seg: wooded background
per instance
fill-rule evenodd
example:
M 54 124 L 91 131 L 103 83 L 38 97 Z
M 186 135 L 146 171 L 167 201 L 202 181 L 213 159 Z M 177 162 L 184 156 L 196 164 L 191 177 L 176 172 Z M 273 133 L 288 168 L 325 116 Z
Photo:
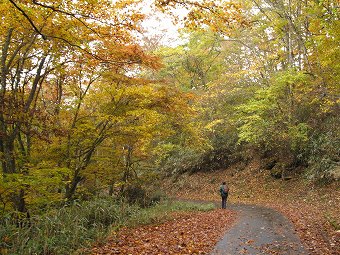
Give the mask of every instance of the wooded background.
M 184 21 L 186 27 L 181 30 L 182 40 L 178 46 L 159 45 L 157 36 L 142 39 L 136 35 L 144 34 L 140 23 L 147 17 L 138 11 L 139 1 L 126 0 L 116 1 L 20 1 L 10 0 L 0 2 L 1 23 L 0 147 L 1 172 L 0 181 L 0 216 L 24 218 L 76 199 L 90 200 L 99 194 L 120 195 L 131 187 L 142 187 L 146 194 L 161 176 L 200 171 L 210 171 L 226 167 L 232 163 L 249 160 L 253 153 L 260 153 L 273 171 L 273 177 L 286 178 L 298 172 L 305 178 L 326 183 L 335 179 L 339 169 L 339 139 L 340 45 L 339 2 L 335 0 L 302 0 L 193 1 L 179 0 L 155 1 L 157 11 L 170 12 L 178 7 L 190 10 Z

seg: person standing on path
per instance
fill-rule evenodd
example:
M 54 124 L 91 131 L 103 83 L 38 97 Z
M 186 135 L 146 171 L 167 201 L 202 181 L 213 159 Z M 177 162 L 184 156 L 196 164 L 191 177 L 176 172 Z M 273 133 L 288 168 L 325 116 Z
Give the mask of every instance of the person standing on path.
M 222 202 L 222 209 L 226 209 L 226 204 L 228 196 L 229 191 L 229 187 L 227 186 L 226 182 L 222 182 L 221 186 L 220 187 L 220 191 Z

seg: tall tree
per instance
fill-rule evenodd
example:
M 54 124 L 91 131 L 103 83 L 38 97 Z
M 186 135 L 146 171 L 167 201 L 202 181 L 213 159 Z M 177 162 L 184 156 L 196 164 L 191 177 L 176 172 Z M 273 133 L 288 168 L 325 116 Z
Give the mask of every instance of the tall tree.
M 27 174 L 26 167 L 29 161 L 33 137 L 39 137 L 48 140 L 51 135 L 46 125 L 59 115 L 62 108 L 68 105 L 75 105 L 76 109 L 81 108 L 83 99 L 94 80 L 101 75 L 102 70 L 110 70 L 115 73 L 123 74 L 129 69 L 133 70 L 135 65 L 154 67 L 158 64 L 154 59 L 148 58 L 139 46 L 134 43 L 132 33 L 139 30 L 138 23 L 143 19 L 143 15 L 139 14 L 134 2 L 126 1 L 107 2 L 97 1 L 90 2 L 84 1 L 70 2 L 60 1 L 52 3 L 48 1 L 34 1 L 30 2 L 9 0 L 0 2 L 0 11 L 2 15 L 1 58 L 0 117 L 0 145 L 2 170 L 6 179 L 7 174 Z M 93 152 L 93 147 L 103 140 L 100 134 L 97 141 L 96 139 L 83 159 L 85 166 Z M 76 96 L 67 94 L 70 90 L 67 86 L 75 86 L 74 82 L 78 83 L 79 92 Z M 20 205 L 15 203 L 16 208 L 23 208 L 24 189 L 19 194 Z M 71 123 L 78 122 L 77 109 Z M 76 153 L 68 151 L 68 156 Z M 123 11 L 124 8 L 131 9 L 127 12 Z M 71 124 L 70 133 L 75 126 Z M 72 145 L 67 147 L 72 150 Z

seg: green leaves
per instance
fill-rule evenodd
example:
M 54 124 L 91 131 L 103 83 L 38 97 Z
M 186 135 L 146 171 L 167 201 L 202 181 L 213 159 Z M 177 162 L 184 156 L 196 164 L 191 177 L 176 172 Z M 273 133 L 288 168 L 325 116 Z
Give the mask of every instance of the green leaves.
M 241 124 L 239 128 L 239 142 L 245 141 L 260 145 L 262 144 L 269 148 L 278 148 L 280 143 L 289 142 L 289 149 L 296 149 L 297 145 L 308 140 L 308 124 L 300 122 L 304 119 L 299 119 L 299 114 L 300 108 L 298 107 L 300 96 L 308 84 L 308 76 L 300 72 L 291 70 L 276 75 L 272 80 L 272 84 L 270 87 L 259 89 L 255 94 L 253 99 L 237 108 L 238 112 L 238 116 Z
M 3 214 L 12 211 L 14 209 L 13 199 L 21 190 L 25 191 L 24 199 L 30 209 L 35 212 L 39 211 L 40 207 L 50 206 L 63 201 L 64 197 L 62 190 L 67 181 L 71 175 L 71 171 L 66 168 L 50 168 L 51 162 L 45 162 L 46 166 L 42 163 L 35 167 L 31 166 L 27 172 L 22 173 L 10 174 L 3 176 L 0 181 L 0 196 L 2 201 L 1 208 Z

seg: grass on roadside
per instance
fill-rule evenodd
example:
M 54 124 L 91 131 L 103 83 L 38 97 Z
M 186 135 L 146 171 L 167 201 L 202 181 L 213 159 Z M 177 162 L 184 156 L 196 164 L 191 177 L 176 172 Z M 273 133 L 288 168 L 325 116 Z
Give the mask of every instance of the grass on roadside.
M 41 216 L 37 216 L 31 219 L 30 223 L 18 228 L 12 220 L 8 219 L 3 219 L 0 225 L 0 254 L 22 255 L 35 254 L 56 254 L 60 255 L 73 253 L 77 250 L 81 250 L 89 246 L 95 241 L 100 240 L 104 240 L 108 233 L 112 228 L 117 229 L 124 226 L 134 226 L 152 223 L 161 222 L 170 218 L 171 212 L 178 211 L 205 211 L 214 209 L 214 204 L 198 204 L 189 202 L 169 201 L 165 201 L 148 208 L 141 208 L 136 205 L 131 205 L 108 197 L 80 203 L 75 203 L 67 207 L 52 210 Z
M 181 201 L 173 201 L 167 200 L 152 207 L 139 210 L 136 214 L 132 215 L 126 225 L 131 226 L 135 226 L 153 223 L 157 222 L 163 222 L 163 221 L 171 218 L 171 213 L 181 211 L 207 211 L 215 209 L 215 205 L 212 203 L 200 203 Z

